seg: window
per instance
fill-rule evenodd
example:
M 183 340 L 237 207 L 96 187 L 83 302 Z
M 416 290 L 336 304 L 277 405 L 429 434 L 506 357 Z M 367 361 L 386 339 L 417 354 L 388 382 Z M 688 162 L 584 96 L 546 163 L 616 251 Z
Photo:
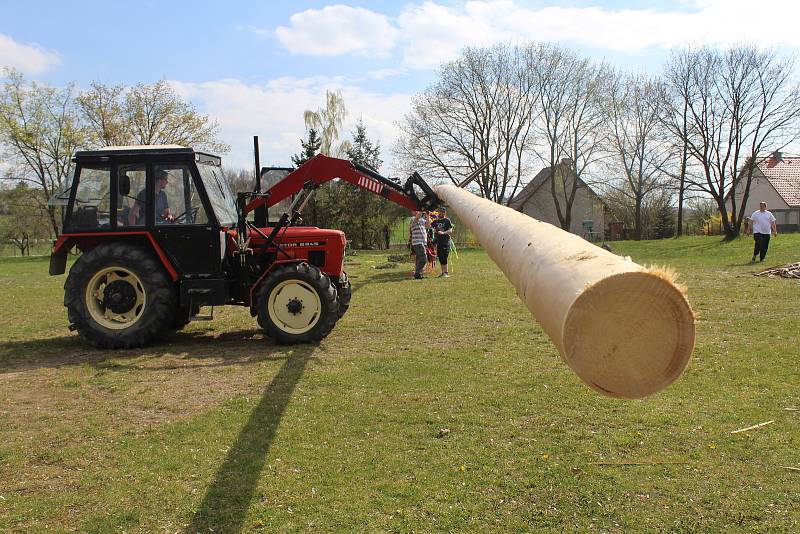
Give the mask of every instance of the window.
M 228 187 L 220 167 L 206 162 L 198 162 L 198 167 L 207 194 L 220 225 L 225 226 L 231 226 L 235 225 L 238 217 L 234 198 Z
M 146 211 L 145 207 L 146 199 L 146 166 L 142 164 L 136 165 L 120 165 L 118 169 L 118 190 L 117 213 L 117 223 L 119 228 L 135 226 L 143 226 L 145 223 Z
M 85 230 L 110 228 L 110 168 L 106 166 L 85 166 L 81 168 L 69 225 L 73 228 Z
M 157 225 L 166 224 L 208 224 L 209 220 L 193 180 L 189 167 L 183 164 L 171 164 L 167 165 L 155 165 L 154 170 L 154 205 L 155 221 Z

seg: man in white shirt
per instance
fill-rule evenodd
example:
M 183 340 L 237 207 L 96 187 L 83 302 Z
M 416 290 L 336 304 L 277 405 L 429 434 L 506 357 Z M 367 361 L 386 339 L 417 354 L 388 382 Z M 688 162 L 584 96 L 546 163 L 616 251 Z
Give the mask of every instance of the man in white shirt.
M 753 256 L 751 261 L 756 262 L 756 256 L 760 256 L 760 261 L 763 262 L 767 253 L 771 234 L 777 235 L 776 219 L 771 212 L 766 210 L 767 204 L 763 201 L 759 203 L 759 210 L 754 211 L 750 218 L 749 225 L 746 226 L 746 233 L 752 233 L 755 241 Z

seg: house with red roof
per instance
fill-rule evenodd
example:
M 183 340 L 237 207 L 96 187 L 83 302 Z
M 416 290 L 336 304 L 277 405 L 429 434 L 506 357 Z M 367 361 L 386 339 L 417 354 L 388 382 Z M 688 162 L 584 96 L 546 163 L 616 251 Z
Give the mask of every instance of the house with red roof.
M 760 161 L 753 170 L 753 176 L 747 203 L 744 209 L 745 216 L 749 216 L 753 212 L 759 209 L 759 202 L 767 202 L 767 208 L 776 218 L 776 222 L 779 232 L 791 232 L 800 230 L 800 157 L 784 155 L 780 152 L 775 152 L 768 157 Z M 741 193 L 737 192 L 737 203 L 740 202 Z M 730 210 L 730 195 L 728 195 L 728 209 Z

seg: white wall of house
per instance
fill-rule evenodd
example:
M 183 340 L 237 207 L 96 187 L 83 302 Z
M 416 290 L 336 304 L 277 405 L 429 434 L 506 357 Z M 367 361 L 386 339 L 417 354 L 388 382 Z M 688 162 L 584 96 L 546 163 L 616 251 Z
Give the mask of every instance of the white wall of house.
M 593 232 L 602 235 L 605 226 L 603 205 L 592 190 L 582 185 L 578 185 L 572 209 L 570 232 L 584 237 L 583 221 L 591 220 L 593 224 Z M 550 223 L 560 228 L 559 222 L 550 188 L 551 184 L 546 182 L 526 201 L 521 210 L 525 214 L 541 221 Z M 564 209 L 562 201 L 562 210 Z
M 748 216 L 759 209 L 759 203 L 763 201 L 767 203 L 767 209 L 775 213 L 775 211 L 782 211 L 791 209 L 777 192 L 770 182 L 762 175 L 755 175 L 755 170 L 747 203 L 744 209 L 745 216 Z M 729 213 L 731 212 L 731 202 L 730 199 L 725 203 Z M 741 194 L 737 194 L 737 205 L 741 204 Z M 784 224 L 780 219 L 778 224 Z

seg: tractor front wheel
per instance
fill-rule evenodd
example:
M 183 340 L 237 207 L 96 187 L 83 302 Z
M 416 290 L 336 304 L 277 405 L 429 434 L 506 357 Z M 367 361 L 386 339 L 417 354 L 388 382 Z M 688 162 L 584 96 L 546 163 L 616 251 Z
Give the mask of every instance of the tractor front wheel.
M 174 286 L 167 276 L 161 264 L 146 249 L 125 243 L 116 243 L 98 246 L 81 256 L 71 268 L 65 284 L 64 304 L 68 312 L 68 319 L 81 336 L 96 347 L 114 349 L 140 347 L 148 343 L 170 325 L 175 314 L 176 298 Z
M 280 265 L 268 275 L 258 290 L 258 319 L 267 334 L 281 344 L 289 344 L 320 341 L 330 333 L 339 317 L 339 305 L 336 291 L 329 278 L 316 267 L 305 263 Z

